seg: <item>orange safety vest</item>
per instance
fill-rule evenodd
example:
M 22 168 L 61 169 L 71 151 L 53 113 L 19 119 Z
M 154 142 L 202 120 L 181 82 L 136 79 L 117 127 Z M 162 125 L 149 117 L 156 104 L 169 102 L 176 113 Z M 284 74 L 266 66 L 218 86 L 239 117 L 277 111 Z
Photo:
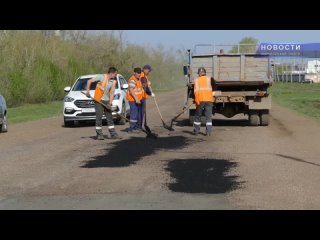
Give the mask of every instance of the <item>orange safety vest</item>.
M 94 98 L 96 101 L 101 101 L 101 99 L 104 93 L 106 88 L 107 82 L 104 84 L 103 83 L 105 79 L 106 76 L 104 74 L 104 79 L 97 84 L 96 87 L 95 91 Z
M 144 91 L 142 87 L 142 83 L 141 83 L 140 79 L 135 78 L 135 76 L 131 76 L 128 81 L 129 85 L 130 85 L 130 81 L 134 80 L 136 84 L 135 88 L 133 90 L 135 94 L 138 99 L 138 100 L 142 100 L 144 93 Z M 132 95 L 129 90 L 128 90 L 126 94 L 126 98 L 127 100 L 133 102 L 131 101 L 135 101 L 135 99 Z
M 146 80 L 146 82 L 149 86 L 149 81 L 147 76 L 144 75 L 146 74 L 142 71 L 140 76 L 140 80 L 141 78 L 145 78 Z M 147 93 L 146 92 L 145 90 L 143 93 L 143 99 L 147 99 L 148 97 Z
M 214 100 L 212 89 L 211 80 L 211 78 L 207 76 L 203 76 L 196 78 L 194 81 L 194 87 L 195 101 L 197 105 L 200 105 L 200 102 L 213 102 Z

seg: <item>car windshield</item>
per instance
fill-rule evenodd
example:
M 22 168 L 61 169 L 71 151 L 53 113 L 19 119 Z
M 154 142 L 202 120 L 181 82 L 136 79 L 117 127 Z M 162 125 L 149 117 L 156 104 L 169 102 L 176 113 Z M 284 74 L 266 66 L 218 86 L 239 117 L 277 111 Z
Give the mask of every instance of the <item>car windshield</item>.
M 82 78 L 81 80 L 80 78 L 74 86 L 72 90 L 73 91 L 81 91 L 86 90 L 87 85 L 87 81 L 92 78 Z M 95 90 L 96 86 L 98 82 L 93 82 L 90 87 L 90 90 Z M 118 84 L 116 84 L 115 88 L 118 89 Z
M 72 90 L 73 91 L 81 91 L 86 90 L 87 85 L 87 81 L 92 78 L 81 78 L 83 79 L 79 79 L 74 86 Z M 97 83 L 98 82 L 93 82 L 90 87 L 90 90 L 95 90 Z

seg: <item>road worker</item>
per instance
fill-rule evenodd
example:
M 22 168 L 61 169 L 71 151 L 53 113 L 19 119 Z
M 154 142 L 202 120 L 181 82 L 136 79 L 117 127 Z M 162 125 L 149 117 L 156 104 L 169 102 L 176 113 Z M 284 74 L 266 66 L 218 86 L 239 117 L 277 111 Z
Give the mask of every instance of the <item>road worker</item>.
M 140 80 L 142 84 L 142 86 L 144 90 L 142 101 L 142 116 L 139 118 L 143 120 L 143 117 L 145 113 L 146 107 L 146 101 L 148 97 L 149 96 L 150 96 L 154 97 L 155 95 L 152 91 L 151 87 L 151 83 L 149 79 L 150 73 L 152 70 L 151 66 L 147 64 L 142 69 L 142 71 L 140 76 Z M 142 128 L 142 121 L 140 122 L 138 122 L 139 127 Z
M 214 99 L 213 94 L 213 78 L 210 77 L 206 75 L 206 70 L 203 66 L 198 69 L 198 76 L 194 81 L 194 91 L 196 107 L 195 117 L 194 124 L 194 133 L 196 136 L 200 132 L 201 122 L 201 118 L 203 110 L 205 111 L 206 121 L 206 136 L 210 136 L 212 132 L 212 112 Z
M 134 68 L 134 74 L 130 77 L 128 81 L 129 84 L 129 88 L 126 94 L 126 99 L 128 100 L 130 107 L 130 125 L 128 129 L 128 133 L 138 133 L 141 131 L 142 127 L 143 116 L 142 107 L 142 101 L 144 93 L 144 92 L 141 81 L 140 82 L 141 72 L 141 68 Z M 141 127 L 140 125 L 141 122 Z
M 88 80 L 87 83 L 86 93 L 87 97 L 90 97 L 90 87 L 93 82 L 98 82 L 95 90 L 94 101 L 95 99 L 96 122 L 96 127 L 95 127 L 97 135 L 97 140 L 104 140 L 102 129 L 102 119 L 103 113 L 105 113 L 109 132 L 111 136 L 111 139 L 116 139 L 120 138 L 117 133 L 115 129 L 113 120 L 112 115 L 112 109 L 111 107 L 114 96 L 115 87 L 117 83 L 115 79 L 117 75 L 117 69 L 114 67 L 110 67 L 105 74 L 98 74 L 93 78 Z M 101 102 L 109 108 L 107 108 L 98 102 Z

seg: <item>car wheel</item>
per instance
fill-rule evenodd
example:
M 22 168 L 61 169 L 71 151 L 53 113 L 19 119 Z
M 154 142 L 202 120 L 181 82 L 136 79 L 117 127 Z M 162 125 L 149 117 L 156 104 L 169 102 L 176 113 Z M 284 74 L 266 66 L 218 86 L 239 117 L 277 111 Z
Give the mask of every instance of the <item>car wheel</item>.
M 8 132 L 7 118 L 5 114 L 4 116 L 2 125 L 0 125 L 0 131 L 3 132 Z
M 126 117 L 126 107 L 125 102 L 123 102 L 121 112 L 121 116 L 124 118 L 119 118 L 117 123 L 120 125 L 125 125 L 126 121 L 125 119 Z
M 66 119 L 64 119 L 64 127 L 74 127 L 75 124 L 74 121 L 66 121 Z

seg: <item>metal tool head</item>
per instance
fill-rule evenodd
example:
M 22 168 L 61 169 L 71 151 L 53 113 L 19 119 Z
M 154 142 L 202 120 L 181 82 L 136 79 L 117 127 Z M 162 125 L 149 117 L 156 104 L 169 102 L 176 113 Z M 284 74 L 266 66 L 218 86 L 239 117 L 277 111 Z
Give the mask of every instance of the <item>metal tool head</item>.
M 157 139 L 158 137 L 158 135 L 154 133 L 147 133 L 147 134 L 146 138 L 150 138 Z
M 152 132 L 150 128 L 145 124 L 144 127 L 145 127 L 145 131 L 144 132 L 148 135 L 145 137 L 149 138 L 152 138 L 157 139 L 158 137 L 158 135 Z
M 176 130 L 172 127 L 173 125 L 173 120 L 170 125 L 170 126 L 166 124 L 163 122 L 163 127 L 168 130 L 170 131 L 174 131 Z

